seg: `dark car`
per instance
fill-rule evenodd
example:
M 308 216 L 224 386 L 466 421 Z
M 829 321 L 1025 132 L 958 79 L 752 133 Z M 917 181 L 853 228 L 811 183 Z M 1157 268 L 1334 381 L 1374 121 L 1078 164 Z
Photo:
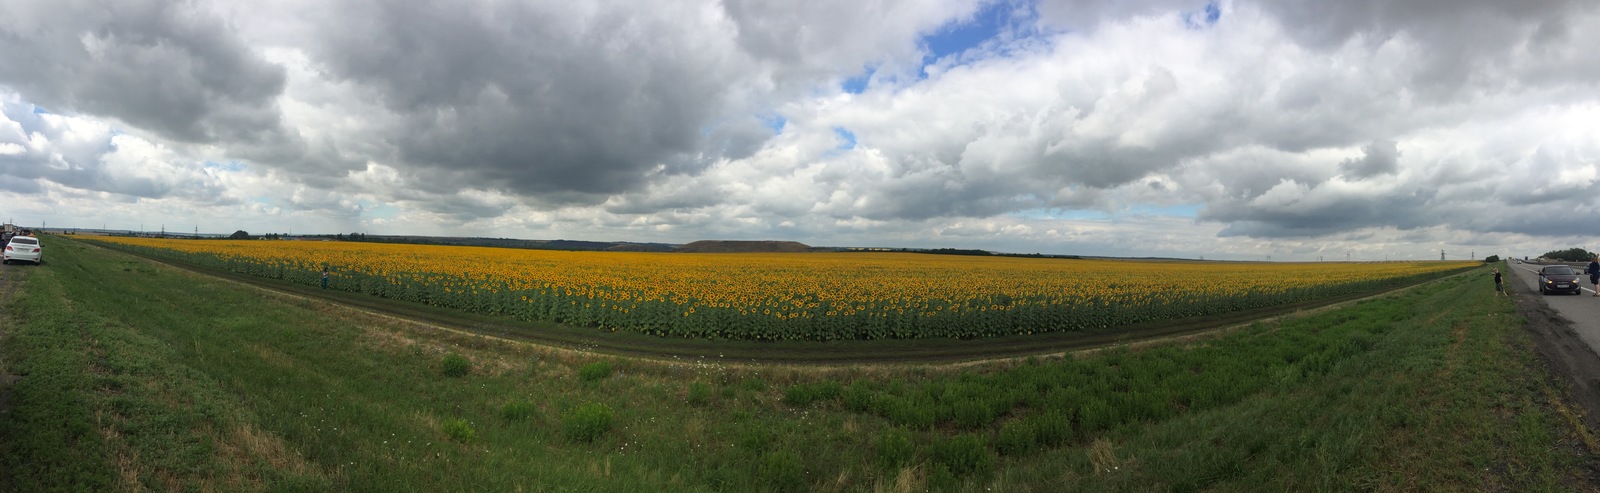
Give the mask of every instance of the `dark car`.
M 1573 294 L 1581 294 L 1581 285 L 1579 279 L 1579 273 L 1571 267 L 1563 265 L 1552 265 L 1541 268 L 1539 272 L 1539 289 L 1542 294 L 1569 292 Z

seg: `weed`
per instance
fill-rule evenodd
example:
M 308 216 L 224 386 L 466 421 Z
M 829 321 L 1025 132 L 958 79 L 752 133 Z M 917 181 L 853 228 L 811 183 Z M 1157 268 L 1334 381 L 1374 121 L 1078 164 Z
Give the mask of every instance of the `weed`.
M 855 412 L 861 413 L 868 412 L 872 407 L 874 393 L 864 380 L 856 380 L 843 390 L 843 401 L 846 409 Z
M 1066 414 L 1054 410 L 1032 416 L 1026 420 L 1031 423 L 1037 445 L 1045 447 L 1054 447 L 1065 443 L 1073 438 L 1073 430 L 1071 418 Z
M 563 420 L 564 430 L 568 439 L 577 442 L 593 442 L 612 428 L 613 412 L 609 407 L 601 403 L 592 403 L 580 407 L 568 413 Z
M 739 427 L 737 439 L 737 443 L 740 448 L 754 452 L 761 452 L 767 450 L 775 441 L 775 433 L 769 427 L 762 423 L 752 422 L 744 422 Z
M 1011 456 L 1024 454 L 1030 451 L 1039 440 L 1033 422 L 1024 420 L 1013 420 L 1001 427 L 996 439 L 996 447 L 1001 454 Z
M 441 429 L 446 436 L 455 441 L 463 443 L 471 443 L 476 437 L 476 431 L 470 422 L 463 418 L 446 419 L 441 425 Z
M 934 449 L 934 456 L 938 463 L 943 466 L 958 477 L 986 474 L 996 465 L 997 458 L 982 436 L 975 434 L 963 434 L 937 442 Z
M 582 367 L 578 373 L 582 381 L 589 382 L 596 382 L 610 376 L 613 371 L 613 364 L 607 361 L 601 361 L 588 364 Z
M 885 468 L 894 469 L 911 463 L 915 453 L 915 445 L 911 433 L 903 428 L 890 428 L 880 436 L 876 445 L 879 464 Z
M 970 430 L 977 429 L 988 425 L 995 418 L 991 411 L 991 406 L 986 402 L 975 400 L 969 400 L 955 403 L 952 407 L 952 419 L 959 428 Z
M 806 490 L 805 467 L 799 456 L 792 452 L 780 450 L 764 454 L 757 472 L 757 477 L 760 483 L 772 491 L 786 492 L 795 491 L 802 491 Z
M 464 356 L 454 353 L 449 353 L 444 356 L 441 362 L 441 373 L 447 377 L 458 378 L 463 377 L 469 374 L 471 370 L 471 363 Z
M 691 405 L 698 406 L 704 406 L 709 403 L 711 392 L 710 386 L 706 383 L 701 381 L 690 382 L 688 390 L 688 401 Z
M 815 402 L 835 399 L 840 395 L 843 389 L 837 382 L 828 381 L 810 384 L 802 383 L 793 385 L 786 390 L 784 400 L 786 404 L 796 407 L 801 407 L 809 405 Z
M 527 420 L 536 414 L 537 410 L 536 406 L 531 402 L 524 400 L 513 400 L 505 403 L 502 407 L 502 416 L 509 421 L 523 421 Z

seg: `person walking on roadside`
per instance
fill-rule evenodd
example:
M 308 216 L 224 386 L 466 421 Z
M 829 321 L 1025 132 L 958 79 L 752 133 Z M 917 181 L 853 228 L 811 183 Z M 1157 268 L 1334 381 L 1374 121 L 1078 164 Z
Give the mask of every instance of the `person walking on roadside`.
M 1586 266 L 1586 271 L 1589 275 L 1594 294 L 1592 296 L 1600 297 L 1600 255 L 1592 255 L 1590 263 Z
M 1496 267 L 1493 271 L 1493 275 L 1495 286 L 1496 294 L 1499 295 L 1506 295 L 1506 294 L 1503 288 L 1503 281 L 1501 272 Z

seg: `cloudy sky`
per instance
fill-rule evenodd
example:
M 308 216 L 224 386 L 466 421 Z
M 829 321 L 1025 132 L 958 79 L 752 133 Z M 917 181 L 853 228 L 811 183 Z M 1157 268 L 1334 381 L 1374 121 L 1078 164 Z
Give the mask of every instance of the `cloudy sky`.
M 957 1 L 951 0 L 667 0 L 649 1 L 481 0 L 0 0 L 0 217 L 24 225 L 181 231 L 409 234 L 682 242 L 704 239 L 786 239 L 817 245 L 981 248 L 1013 252 L 1286 260 L 1411 259 L 1534 254 L 1577 246 L 1600 251 L 1600 5 L 1586 0 Z

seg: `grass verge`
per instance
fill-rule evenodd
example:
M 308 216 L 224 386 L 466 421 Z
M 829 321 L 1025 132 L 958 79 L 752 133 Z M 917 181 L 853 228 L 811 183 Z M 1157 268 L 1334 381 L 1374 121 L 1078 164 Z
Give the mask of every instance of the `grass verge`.
M 1212 339 L 957 367 L 904 365 L 824 369 L 642 361 L 474 337 L 357 313 L 313 300 L 276 295 L 70 242 L 54 242 L 52 263 L 32 271 L 0 316 L 0 369 L 22 376 L 5 388 L 12 409 L 0 417 L 0 490 L 317 490 L 841 491 L 1384 490 L 1573 490 L 1592 461 L 1543 372 L 1509 304 L 1463 276 L 1316 314 L 1254 325 Z

